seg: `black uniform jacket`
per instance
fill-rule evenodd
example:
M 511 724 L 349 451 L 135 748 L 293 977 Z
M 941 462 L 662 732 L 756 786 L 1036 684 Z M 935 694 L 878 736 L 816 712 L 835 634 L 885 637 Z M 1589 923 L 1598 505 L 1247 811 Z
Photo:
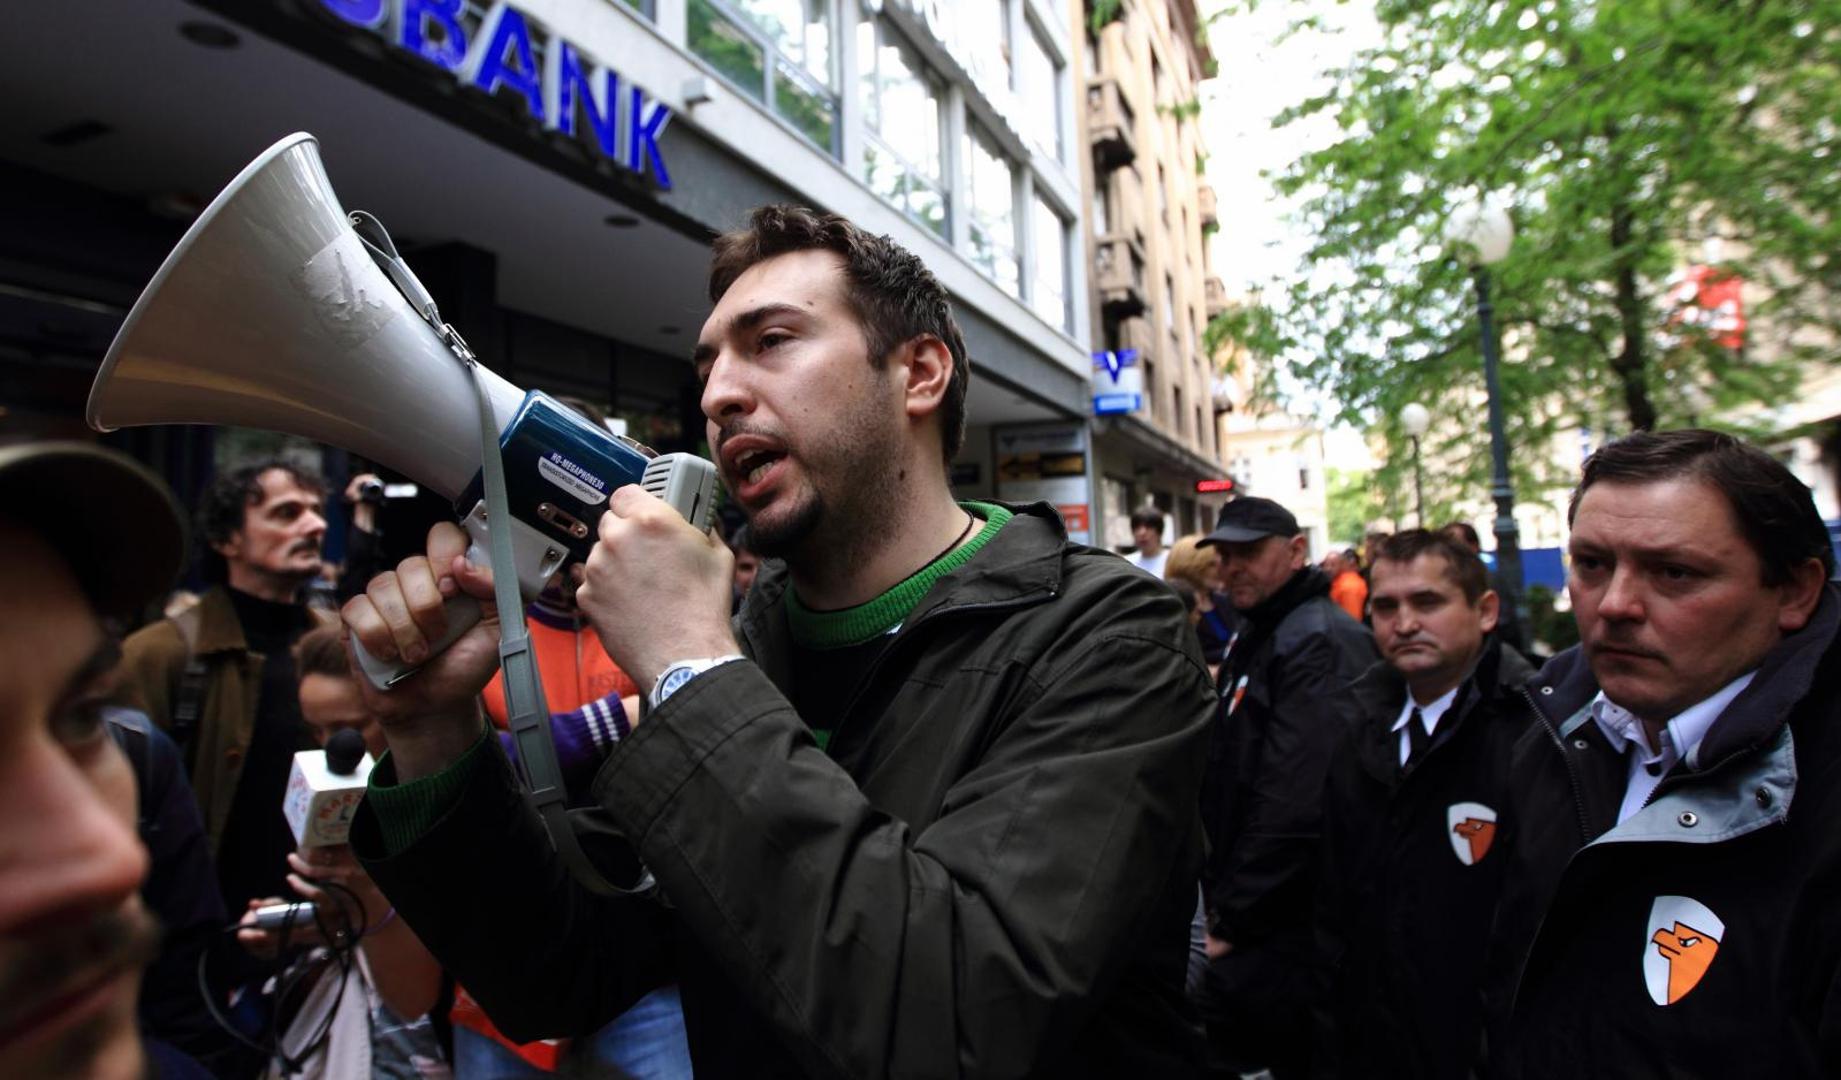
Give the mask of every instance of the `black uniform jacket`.
M 1598 687 L 1577 649 L 1556 656 L 1531 683 L 1530 701 L 1539 721 L 1518 744 L 1512 763 L 1507 837 L 1509 858 L 1490 977 L 1492 1057 L 1496 1070 L 1509 1077 L 1606 1076 L 1776 1077 L 1841 1074 L 1841 725 L 1841 598 L 1830 584 L 1811 622 L 1770 652 L 1751 683 L 1717 718 L 1692 759 L 1669 771 L 1642 811 L 1615 825 L 1626 782 L 1625 758 L 1613 752 L 1588 710 Z
M 384 859 L 377 820 L 360 813 L 353 842 L 399 912 L 511 1037 L 588 1034 L 660 983 L 679 980 L 694 1066 L 702 1077 L 1190 1076 L 1200 1050 L 1182 996 L 1200 850 L 1196 805 L 1212 698 L 1193 632 L 1169 589 L 1112 554 L 1070 544 L 1049 506 L 1025 507 L 968 563 L 940 580 L 892 637 L 822 752 L 791 705 L 784 569 L 770 563 L 736 621 L 748 657 L 697 676 L 615 747 L 595 782 L 597 822 L 631 839 L 670 903 L 594 898 L 572 881 L 515 793 L 496 743 L 455 807 L 403 853 Z
M 1419 760 L 1403 774 L 1395 730 L 1408 691 L 1397 670 L 1385 663 L 1376 664 L 1354 687 L 1359 712 L 1332 759 L 1325 791 L 1324 857 L 1318 903 L 1318 940 L 1327 989 L 1312 1066 L 1320 1076 L 1442 1078 L 1467 1076 L 1482 1044 L 1481 978 L 1506 857 L 1499 841 L 1511 750 L 1531 721 L 1519 689 L 1534 672 L 1521 656 L 1491 636 Z
M 1217 685 L 1221 698 L 1203 793 L 1203 817 L 1211 844 L 1204 881 L 1212 933 L 1240 951 L 1276 939 L 1309 949 L 1324 779 L 1332 750 L 1355 711 L 1349 688 L 1378 657 L 1369 631 L 1328 598 L 1328 578 L 1317 568 L 1304 568 L 1262 604 L 1246 612 L 1220 670 Z

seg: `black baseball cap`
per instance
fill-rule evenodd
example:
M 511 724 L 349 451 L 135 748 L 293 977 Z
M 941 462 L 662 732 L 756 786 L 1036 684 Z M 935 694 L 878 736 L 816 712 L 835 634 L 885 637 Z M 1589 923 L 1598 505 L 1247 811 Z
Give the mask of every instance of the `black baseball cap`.
M 1198 542 L 1198 546 L 1226 543 L 1239 543 L 1259 540 L 1269 536 L 1297 536 L 1301 531 L 1294 515 L 1275 501 L 1254 496 L 1242 496 L 1228 503 L 1220 512 L 1215 530 Z
M 142 465 L 119 453 L 84 442 L 29 442 L 0 447 L 0 518 L 39 535 L 62 556 L 101 616 L 131 616 L 166 593 L 181 570 L 185 553 L 185 535 L 179 508 L 164 483 Z

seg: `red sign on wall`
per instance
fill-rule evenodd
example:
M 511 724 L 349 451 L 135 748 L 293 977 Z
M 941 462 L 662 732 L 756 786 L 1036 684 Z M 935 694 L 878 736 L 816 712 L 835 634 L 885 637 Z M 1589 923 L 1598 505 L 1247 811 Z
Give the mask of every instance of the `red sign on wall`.
M 1746 324 L 1742 301 L 1742 279 L 1707 265 L 1695 265 L 1687 268 L 1671 285 L 1666 295 L 1672 310 L 1667 320 L 1668 329 L 1676 336 L 1683 328 L 1696 330 L 1724 348 L 1739 349 L 1744 343 Z

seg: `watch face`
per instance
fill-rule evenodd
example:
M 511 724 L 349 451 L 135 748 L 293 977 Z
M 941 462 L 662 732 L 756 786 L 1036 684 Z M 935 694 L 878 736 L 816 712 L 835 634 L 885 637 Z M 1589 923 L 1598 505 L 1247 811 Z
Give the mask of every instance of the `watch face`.
M 661 700 L 673 693 L 696 674 L 696 670 L 688 666 L 681 666 L 668 671 L 661 685 L 659 696 Z

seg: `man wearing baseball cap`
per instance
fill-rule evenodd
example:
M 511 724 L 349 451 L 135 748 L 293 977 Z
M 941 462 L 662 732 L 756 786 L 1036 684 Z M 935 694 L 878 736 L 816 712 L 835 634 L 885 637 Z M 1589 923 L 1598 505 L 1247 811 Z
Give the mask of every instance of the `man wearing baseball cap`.
M 149 859 L 136 834 L 136 778 L 104 719 L 107 682 L 120 651 L 105 619 L 130 616 L 165 592 L 179 569 L 184 548 L 177 509 L 157 479 L 123 456 L 84 444 L 45 443 L 0 447 L 0 658 L 0 779 L 0 997 L 0 1076 L 138 1077 L 147 1074 L 147 1052 L 137 1032 L 135 1008 L 141 971 L 158 948 L 159 932 L 138 897 Z
M 1197 998 L 1208 1027 L 1212 1069 L 1233 1075 L 1268 1069 L 1281 1080 L 1307 1073 L 1314 988 L 1312 909 L 1325 773 L 1339 734 L 1355 710 L 1348 688 L 1378 658 L 1370 632 L 1329 598 L 1329 578 L 1309 562 L 1306 539 L 1293 515 L 1277 502 L 1249 495 L 1224 506 L 1215 530 L 1200 542 L 1221 555 L 1223 585 L 1243 622 L 1227 649 L 1216 683 L 1220 698 L 1204 784 L 1202 812 L 1211 845 L 1204 873 L 1210 966 Z

